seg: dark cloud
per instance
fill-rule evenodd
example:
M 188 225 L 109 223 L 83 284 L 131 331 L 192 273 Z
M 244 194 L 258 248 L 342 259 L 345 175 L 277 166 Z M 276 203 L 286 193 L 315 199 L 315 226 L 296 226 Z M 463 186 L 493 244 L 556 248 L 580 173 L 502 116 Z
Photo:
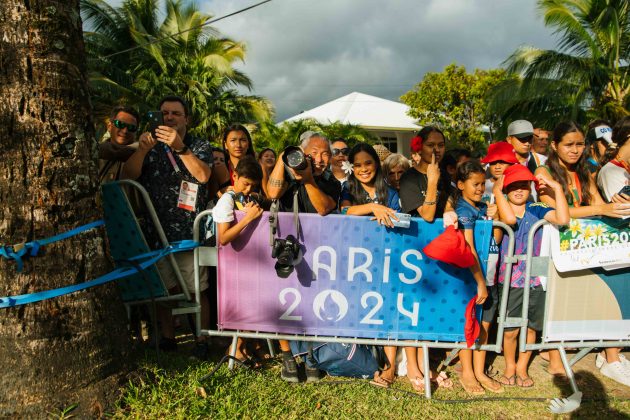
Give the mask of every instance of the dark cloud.
M 396 100 L 416 83 L 429 71 L 439 71 L 451 62 L 462 64 L 471 70 L 475 68 L 497 68 L 519 45 L 528 44 L 550 49 L 554 44 L 551 34 L 537 14 L 535 0 L 447 0 L 274 0 L 267 4 L 214 24 L 222 34 L 248 43 L 247 61 L 241 67 L 254 81 L 254 92 L 272 99 L 280 120 L 354 91 Z M 203 10 L 217 17 L 253 4 L 255 0 L 215 0 L 198 4 Z

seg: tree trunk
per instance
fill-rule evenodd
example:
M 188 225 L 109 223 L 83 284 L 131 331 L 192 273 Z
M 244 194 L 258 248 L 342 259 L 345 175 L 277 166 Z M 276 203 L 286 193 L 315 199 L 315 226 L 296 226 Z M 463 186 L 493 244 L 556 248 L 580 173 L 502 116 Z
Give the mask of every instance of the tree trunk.
M 97 183 L 96 147 L 85 73 L 85 57 L 78 0 L 4 0 L 0 9 L 0 188 L 0 244 L 7 245 L 45 238 L 101 218 L 101 212 L 96 203 Z M 37 303 L 0 310 L 0 416 L 41 417 L 79 403 L 79 408 L 72 414 L 99 414 L 107 405 L 130 357 L 124 310 L 113 284 Z M 14 262 L 0 259 L 0 296 L 10 296 L 51 289 L 96 278 L 110 269 L 105 253 L 104 231 L 96 229 L 47 247 L 42 255 L 26 260 L 23 272 L 18 273 Z

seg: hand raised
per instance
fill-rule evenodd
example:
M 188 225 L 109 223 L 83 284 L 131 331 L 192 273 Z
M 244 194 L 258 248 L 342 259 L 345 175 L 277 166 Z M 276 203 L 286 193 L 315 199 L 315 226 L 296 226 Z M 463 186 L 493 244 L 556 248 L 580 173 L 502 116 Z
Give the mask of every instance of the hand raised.
M 435 184 L 439 181 L 440 175 L 439 165 L 436 163 L 435 158 L 435 153 L 433 153 L 432 156 L 432 161 L 427 167 L 427 180 L 429 184 Z

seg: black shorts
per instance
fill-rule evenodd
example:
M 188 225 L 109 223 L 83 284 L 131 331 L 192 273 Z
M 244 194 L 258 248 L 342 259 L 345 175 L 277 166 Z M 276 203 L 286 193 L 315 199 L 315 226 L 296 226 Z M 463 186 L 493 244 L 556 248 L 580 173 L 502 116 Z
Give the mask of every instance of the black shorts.
M 487 286 L 488 296 L 482 306 L 483 310 L 482 315 L 482 322 L 494 323 L 497 315 L 499 299 L 498 290 L 497 284 L 492 286 Z
M 544 317 L 546 293 L 541 286 L 537 286 L 530 289 L 529 297 L 528 320 L 528 327 L 536 331 L 542 331 L 544 321 Z M 506 317 L 520 317 L 521 315 L 523 299 L 523 288 L 515 288 L 511 287 L 509 292 Z M 498 287 L 499 296 L 502 296 L 502 287 Z

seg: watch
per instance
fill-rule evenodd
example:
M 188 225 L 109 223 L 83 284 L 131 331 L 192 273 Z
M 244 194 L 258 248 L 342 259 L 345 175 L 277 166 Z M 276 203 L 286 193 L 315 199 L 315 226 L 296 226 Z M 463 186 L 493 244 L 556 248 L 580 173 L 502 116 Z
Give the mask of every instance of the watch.
M 189 149 L 187 145 L 183 145 L 185 146 L 181 149 L 177 150 L 173 149 L 174 153 L 180 155 L 186 153 Z

